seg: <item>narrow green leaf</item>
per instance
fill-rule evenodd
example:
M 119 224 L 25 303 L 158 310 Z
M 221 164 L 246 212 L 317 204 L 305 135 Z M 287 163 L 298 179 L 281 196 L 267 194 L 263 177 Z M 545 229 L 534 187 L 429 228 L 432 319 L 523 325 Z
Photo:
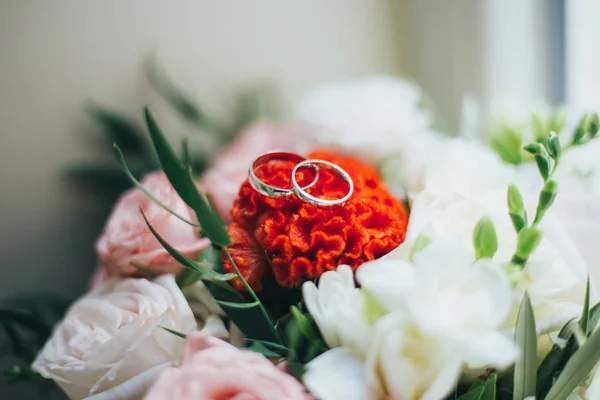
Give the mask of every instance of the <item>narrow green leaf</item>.
M 246 350 L 253 351 L 263 355 L 267 357 L 268 358 L 280 358 L 286 354 L 285 352 L 277 352 L 273 350 L 268 348 L 264 345 L 261 343 L 257 342 L 253 342 L 247 347 L 243 347 L 240 349 Z
M 130 152 L 145 153 L 148 149 L 148 143 L 144 140 L 145 136 L 142 129 L 133 121 L 125 116 L 109 110 L 96 104 L 90 104 L 87 108 L 88 112 L 101 127 L 102 131 L 105 135 L 109 144 L 116 143 L 125 150 Z
M 525 146 L 524 146 L 523 150 L 533 155 L 535 155 L 539 153 L 541 148 L 540 144 L 532 143 Z
M 175 212 L 159 200 L 146 189 L 135 177 L 131 172 L 128 167 L 125 161 L 122 152 L 116 144 L 113 147 L 116 157 L 118 161 L 121 166 L 122 170 L 132 183 L 149 198 L 156 204 L 177 218 L 189 225 L 196 227 L 200 227 L 200 225 L 189 221 Z
M 280 345 L 280 344 L 268 341 L 260 340 L 249 338 L 246 339 L 249 341 L 259 343 L 269 348 L 287 353 L 289 350 L 286 346 Z
M 481 400 L 485 389 L 484 388 L 483 386 L 480 386 L 462 395 L 457 399 L 460 400 Z
M 553 133 L 550 137 L 549 140 L 549 148 L 551 156 L 556 160 L 560 159 L 562 152 L 562 150 L 559 136 Z
M 274 342 L 278 340 L 264 318 L 261 311 L 257 308 L 243 309 L 225 308 L 224 310 L 227 315 L 238 328 L 243 332 L 246 337 Z M 229 285 L 227 289 L 212 282 L 204 282 L 215 300 L 238 303 L 251 301 L 248 296 L 237 291 Z M 202 261 L 215 271 L 219 273 L 223 273 L 222 255 L 220 250 L 214 247 L 211 247 L 202 252 Z
M 563 355 L 563 350 L 558 346 L 556 344 L 543 360 L 538 369 L 537 374 L 537 380 L 536 389 L 537 391 L 536 398 L 543 399 L 551 387 L 555 377 L 560 372 L 561 366 L 561 362 Z
M 592 332 L 588 329 L 589 325 L 590 309 L 590 282 L 589 275 L 586 284 L 586 289 L 581 318 L 580 316 L 579 326 L 586 338 Z
M 200 279 L 204 281 L 217 282 L 226 282 L 236 277 L 236 274 L 221 274 L 207 267 L 202 266 L 184 255 L 174 248 L 161 237 L 151 225 L 142 211 L 140 210 L 147 225 L 155 237 L 170 255 L 178 262 L 184 266 L 202 274 Z
M 518 165 L 522 163 L 521 150 L 521 133 L 510 130 L 506 130 L 492 137 L 489 142 L 492 149 L 496 151 L 496 152 L 504 162 L 509 164 Z
M 179 332 L 163 326 L 159 325 L 160 327 L 161 328 L 170 333 L 181 338 L 186 339 L 187 337 L 187 335 L 183 333 Z
M 566 364 L 562 372 L 550 390 L 545 400 L 563 400 L 567 399 L 571 392 L 585 380 L 596 365 L 600 360 L 600 330 L 595 330 L 588 339 L 573 355 Z
M 600 320 L 600 303 L 595 304 L 590 310 L 589 315 L 589 320 L 588 324 L 587 331 L 588 336 L 595 330 Z
M 519 310 L 515 333 L 515 342 L 520 350 L 520 354 L 515 364 L 514 375 L 514 383 L 513 400 L 522 400 L 529 396 L 535 396 L 536 392 L 537 358 L 537 336 L 534 315 L 529 296 L 526 291 L 523 297 Z
M 291 309 L 292 316 L 296 322 L 301 331 L 304 336 L 312 342 L 316 342 L 322 339 L 313 321 L 299 310 L 296 306 L 292 306 Z
M 247 309 L 256 307 L 261 303 L 256 301 L 255 302 L 247 303 L 242 303 L 230 302 L 215 300 L 219 305 L 230 308 Z
M 133 263 L 130 264 L 133 266 L 144 275 L 147 279 L 151 280 L 155 279 L 158 275 L 147 269 L 143 267 L 137 265 Z
M 25 366 L 13 366 L 7 368 L 3 371 L 3 375 L 8 383 L 26 382 L 39 381 L 51 381 L 50 379 L 46 379 L 38 373 L 34 371 L 29 367 Z
M 219 246 L 225 246 L 231 243 L 226 227 L 219 215 L 212 210 L 207 201 L 198 191 L 192 178 L 190 170 L 183 164 L 168 142 L 148 109 L 149 108 L 145 108 L 145 114 L 146 120 L 150 134 L 162 168 L 172 185 L 179 195 L 195 212 L 204 233 L 213 243 Z

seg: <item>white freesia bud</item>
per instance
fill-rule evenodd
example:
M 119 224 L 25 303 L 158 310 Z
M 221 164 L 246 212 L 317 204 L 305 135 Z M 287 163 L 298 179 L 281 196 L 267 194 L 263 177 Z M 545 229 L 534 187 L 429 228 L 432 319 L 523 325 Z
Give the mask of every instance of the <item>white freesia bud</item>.
M 147 389 L 162 370 L 178 361 L 185 341 L 159 327 L 161 326 L 183 333 L 191 332 L 197 326 L 191 310 L 172 275 L 163 275 L 153 282 L 143 279 L 109 280 L 73 304 L 31 367 L 46 378 L 53 379 L 71 399 L 91 398 L 95 400 L 108 399 L 141 399 Z
M 438 156 L 427 165 L 425 177 L 425 190 L 418 194 L 413 200 L 407 233 L 406 242 L 387 256 L 391 258 L 406 258 L 406 247 L 410 248 L 420 235 L 425 234 L 433 240 L 437 238 L 455 238 L 468 246 L 471 242 L 473 229 L 482 216 L 487 215 L 493 223 L 496 230 L 498 247 L 493 259 L 500 264 L 508 264 L 517 248 L 517 237 L 510 217 L 506 199 L 507 188 L 510 182 L 517 181 L 524 177 L 515 174 L 514 169 L 501 163 L 497 156 L 487 148 L 476 144 L 452 140 L 442 147 Z M 534 308 L 538 330 L 543 331 L 558 329 L 570 319 L 579 315 L 580 306 L 566 301 L 570 291 L 585 283 L 587 267 L 571 237 L 566 232 L 565 227 L 555 216 L 551 207 L 546 213 L 539 227 L 543 233 L 542 241 L 530 257 L 523 271 L 516 274 L 510 271 L 514 286 L 513 311 L 505 327 L 513 329 L 519 304 L 525 289 L 529 292 Z M 523 200 L 528 215 L 534 215 L 539 194 L 523 190 Z M 581 304 L 583 297 L 569 300 Z

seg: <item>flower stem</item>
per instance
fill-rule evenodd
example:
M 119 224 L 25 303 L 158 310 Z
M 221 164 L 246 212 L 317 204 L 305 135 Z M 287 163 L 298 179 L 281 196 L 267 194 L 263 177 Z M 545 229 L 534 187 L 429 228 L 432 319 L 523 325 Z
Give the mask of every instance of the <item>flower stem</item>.
M 223 250 L 227 258 L 231 264 L 239 280 L 242 282 L 252 298 L 256 302 L 258 302 L 258 306 L 264 316 L 275 336 L 281 341 L 281 336 L 278 331 L 275 327 L 272 319 L 268 312 L 256 294 L 241 274 L 226 245 Z

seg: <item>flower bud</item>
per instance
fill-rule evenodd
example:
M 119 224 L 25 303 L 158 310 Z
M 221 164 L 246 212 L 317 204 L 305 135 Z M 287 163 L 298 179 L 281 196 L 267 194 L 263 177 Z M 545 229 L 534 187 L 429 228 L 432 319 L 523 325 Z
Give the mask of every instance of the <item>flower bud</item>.
M 546 156 L 538 154 L 535 157 L 536 163 L 540 174 L 544 180 L 545 181 L 548 179 L 550 171 L 550 162 L 547 156 Z
M 551 206 L 556 196 L 558 188 L 558 183 L 554 180 L 548 180 L 544 185 L 539 197 L 538 208 L 546 210 Z
M 533 143 L 526 145 L 523 149 L 527 152 L 533 155 L 535 155 L 538 153 L 540 146 L 540 145 L 536 143 Z
M 541 230 L 535 228 L 529 227 L 525 227 L 519 232 L 517 240 L 517 249 L 513 257 L 512 262 L 524 266 L 529 257 L 535 250 L 541 241 L 543 235 Z
M 522 214 L 524 210 L 524 203 L 521 195 L 519 189 L 515 185 L 511 183 L 508 187 L 507 196 L 507 201 L 509 212 L 517 214 Z
M 591 137 L 595 137 L 598 132 L 600 128 L 600 124 L 598 115 L 599 114 L 595 113 L 589 118 L 588 123 L 588 132 Z
M 487 258 L 492 258 L 496 252 L 498 247 L 496 231 L 493 223 L 489 217 L 483 216 L 478 222 L 473 232 L 473 242 L 475 249 L 476 259 Z
M 559 137 L 553 132 L 552 132 L 549 138 L 549 147 L 548 147 L 550 155 L 556 160 L 560 158 L 562 151 L 562 150 Z
M 572 144 L 576 145 L 581 143 L 588 129 L 588 118 L 589 118 L 588 114 L 584 114 L 579 123 L 577 127 L 574 135 L 572 140 Z

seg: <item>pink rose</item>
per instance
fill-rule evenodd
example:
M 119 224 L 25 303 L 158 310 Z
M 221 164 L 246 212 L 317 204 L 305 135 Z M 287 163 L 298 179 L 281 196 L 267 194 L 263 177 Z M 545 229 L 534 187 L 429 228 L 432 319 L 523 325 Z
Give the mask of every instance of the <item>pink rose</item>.
M 227 224 L 231 222 L 230 211 L 237 196 L 241 185 L 247 177 L 250 164 L 255 158 L 264 153 L 275 150 L 286 151 L 294 151 L 298 146 L 298 140 L 299 134 L 294 127 L 263 123 L 259 123 L 250 127 L 238 135 L 233 142 L 214 158 L 214 162 L 204 174 L 199 184 L 201 191 L 208 193 L 213 201 L 218 212 Z
M 154 236 L 145 223 L 141 210 L 153 227 L 163 239 L 186 256 L 193 258 L 210 245 L 210 240 L 199 237 L 199 229 L 182 221 L 152 201 L 139 189 L 133 188 L 121 196 L 114 208 L 96 245 L 96 249 L 102 265 L 111 276 L 141 275 L 138 266 L 157 274 L 175 273 L 184 268 L 170 256 Z M 162 171 L 158 171 L 149 174 L 142 179 L 141 184 L 154 196 L 165 205 L 188 221 L 194 221 L 195 217 L 193 212 L 178 195 Z
M 267 400 L 305 400 L 312 399 L 301 384 L 291 376 L 281 371 L 262 355 L 249 351 L 241 351 L 217 338 L 208 336 L 201 332 L 194 332 L 188 335 L 180 368 L 170 368 L 163 372 L 146 396 L 145 400 Z

